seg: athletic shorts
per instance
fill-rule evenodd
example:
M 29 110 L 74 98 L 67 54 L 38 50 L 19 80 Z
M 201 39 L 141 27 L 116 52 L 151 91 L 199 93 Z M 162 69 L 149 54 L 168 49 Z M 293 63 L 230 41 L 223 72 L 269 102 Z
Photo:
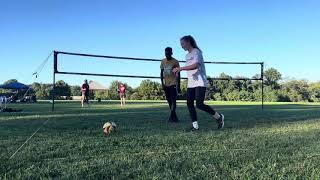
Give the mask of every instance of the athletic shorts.
M 119 93 L 121 99 L 122 98 L 126 98 L 126 94 L 124 93 Z

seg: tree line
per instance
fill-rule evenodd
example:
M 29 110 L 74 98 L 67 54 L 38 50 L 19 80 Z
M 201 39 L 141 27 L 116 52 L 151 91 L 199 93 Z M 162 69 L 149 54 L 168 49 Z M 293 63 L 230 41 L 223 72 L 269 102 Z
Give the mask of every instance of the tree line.
M 265 101 L 276 102 L 320 102 L 320 82 L 311 83 L 305 80 L 291 80 L 283 81 L 281 73 L 276 68 L 270 68 L 264 72 L 264 95 Z M 217 78 L 224 78 L 230 80 L 214 80 L 209 78 L 209 86 L 207 89 L 206 98 L 207 100 L 228 101 L 261 101 L 262 96 L 261 92 L 262 90 L 261 81 L 257 80 L 232 80 L 232 77 L 222 72 Z M 108 88 L 108 90 L 101 91 L 94 91 L 90 93 L 92 99 L 112 100 L 119 99 L 119 96 L 117 90 L 120 83 L 126 84 L 127 89 L 127 99 L 134 100 L 164 100 L 165 96 L 160 83 L 155 81 L 147 80 L 143 80 L 138 87 L 134 88 L 125 82 L 113 81 Z M 81 96 L 81 90 L 80 86 L 72 86 L 61 80 L 56 82 L 55 95 L 57 99 L 72 99 L 72 96 Z M 39 99 L 51 99 L 52 95 L 52 84 L 35 83 L 31 85 L 32 89 L 30 93 L 35 95 Z M 181 93 L 177 99 L 186 99 L 187 81 L 183 80 L 181 83 Z M 253 78 L 259 78 L 261 74 L 257 74 Z M 0 90 L 0 93 L 9 92 L 4 90 Z M 11 82 L 17 80 L 9 80 L 5 83 Z M 236 77 L 239 78 L 248 78 L 246 77 Z

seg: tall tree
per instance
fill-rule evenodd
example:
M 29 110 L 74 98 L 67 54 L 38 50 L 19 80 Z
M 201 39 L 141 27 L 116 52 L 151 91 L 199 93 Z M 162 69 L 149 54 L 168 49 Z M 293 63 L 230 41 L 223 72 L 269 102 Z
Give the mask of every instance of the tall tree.
M 264 74 L 265 80 L 265 84 L 268 86 L 272 86 L 270 87 L 274 89 L 278 89 L 280 88 L 279 83 L 279 82 L 282 78 L 282 76 L 280 72 L 274 68 L 269 68 L 271 69 L 266 70 Z
M 71 90 L 69 85 L 62 80 L 60 80 L 56 82 L 55 93 L 55 94 L 58 98 L 62 98 L 60 97 L 63 96 L 70 97 L 71 95 Z
M 164 94 L 162 90 L 162 87 L 160 83 L 149 80 L 143 80 L 140 85 L 137 89 L 137 91 L 142 100 L 157 100 L 164 99 Z

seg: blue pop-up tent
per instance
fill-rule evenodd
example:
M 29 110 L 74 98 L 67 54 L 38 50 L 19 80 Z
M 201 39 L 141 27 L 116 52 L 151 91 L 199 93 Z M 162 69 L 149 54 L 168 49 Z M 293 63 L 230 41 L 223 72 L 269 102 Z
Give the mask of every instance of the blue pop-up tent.
M 10 82 L 12 83 L 4 84 L 0 85 L 0 89 L 11 89 L 18 90 L 25 89 L 29 89 L 29 86 L 26 85 L 18 82 Z
M 18 82 L 13 82 L 9 83 L 0 85 L 0 89 L 4 89 L 17 90 L 17 92 L 16 93 L 10 92 L 12 93 L 7 93 L 13 95 L 18 93 L 19 90 L 27 90 L 23 98 L 25 98 L 25 96 L 30 89 L 29 86 L 26 85 Z M 14 110 L 10 108 L 8 110 L 7 105 L 7 104 L 11 102 L 16 102 L 16 101 L 11 95 L 11 98 L 6 97 L 9 95 L 7 95 L 0 97 L 2 98 L 2 102 L 0 104 L 0 112 L 13 112 L 22 111 L 20 110 Z

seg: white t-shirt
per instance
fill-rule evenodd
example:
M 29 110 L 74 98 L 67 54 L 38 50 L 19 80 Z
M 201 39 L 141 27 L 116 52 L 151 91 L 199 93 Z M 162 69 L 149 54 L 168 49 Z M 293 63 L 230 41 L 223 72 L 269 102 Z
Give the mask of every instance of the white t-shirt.
M 198 63 L 199 65 L 197 69 L 187 71 L 188 84 L 188 88 L 201 87 L 207 87 L 208 85 L 208 83 L 206 75 L 206 71 L 203 58 L 202 53 L 199 49 L 194 48 L 193 50 L 186 55 L 186 66 L 192 65 L 193 64 Z

